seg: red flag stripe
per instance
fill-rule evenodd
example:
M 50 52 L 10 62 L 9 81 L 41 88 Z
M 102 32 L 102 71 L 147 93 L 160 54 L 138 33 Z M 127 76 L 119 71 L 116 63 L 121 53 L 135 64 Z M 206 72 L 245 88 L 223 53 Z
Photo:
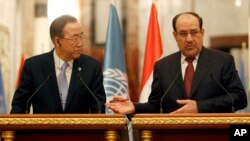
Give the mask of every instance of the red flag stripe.
M 142 77 L 140 91 L 142 92 L 143 89 L 145 85 L 149 79 L 151 74 L 152 74 L 154 65 L 157 60 L 159 60 L 163 53 L 162 49 L 162 45 L 160 31 L 157 17 L 157 13 L 156 8 L 154 3 L 152 3 L 151 12 L 149 21 L 147 37 L 146 44 L 146 48 L 144 56 L 144 60 Z M 142 95 L 144 93 L 141 93 L 141 97 Z
M 18 87 L 20 83 L 20 79 L 23 67 L 25 59 L 24 54 L 21 55 L 20 65 L 18 70 L 18 74 L 16 83 L 16 87 Z

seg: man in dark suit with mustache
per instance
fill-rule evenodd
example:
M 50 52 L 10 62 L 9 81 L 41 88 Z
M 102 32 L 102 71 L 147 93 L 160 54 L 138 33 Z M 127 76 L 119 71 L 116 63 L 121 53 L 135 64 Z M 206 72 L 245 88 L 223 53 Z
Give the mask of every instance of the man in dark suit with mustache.
M 205 48 L 203 45 L 204 30 L 202 26 L 203 22 L 201 17 L 197 14 L 193 12 L 185 12 L 179 14 L 174 17 L 172 22 L 173 28 L 173 35 L 178 45 L 180 51 L 161 59 L 155 65 L 152 86 L 152 90 L 148 99 L 148 102 L 144 103 L 133 103 L 129 100 L 125 101 L 123 97 L 114 97 L 115 103 L 106 103 L 106 107 L 110 108 L 115 112 L 124 114 L 141 113 L 158 113 L 161 111 L 165 113 L 222 113 L 233 112 L 237 110 L 245 108 L 247 105 L 247 101 L 246 94 L 238 75 L 234 62 L 233 57 L 229 54 L 214 50 Z

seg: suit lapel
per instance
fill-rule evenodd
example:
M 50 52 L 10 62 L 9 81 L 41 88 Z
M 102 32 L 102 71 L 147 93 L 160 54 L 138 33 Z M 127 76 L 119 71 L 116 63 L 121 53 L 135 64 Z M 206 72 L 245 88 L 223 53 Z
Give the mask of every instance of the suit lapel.
M 181 58 L 181 54 L 179 51 L 174 57 L 171 63 L 171 69 L 170 67 L 171 72 L 171 75 L 169 75 L 174 77 L 172 78 L 171 79 L 172 82 L 175 78 L 178 72 L 179 75 L 175 83 L 177 87 L 180 92 L 181 93 L 176 93 L 181 95 L 179 96 L 181 97 L 185 96 L 184 85 L 182 76 L 181 67 L 181 62 L 180 64 L 181 60 L 180 60 Z
M 194 76 L 192 84 L 191 97 L 192 97 L 195 92 L 201 83 L 201 82 L 206 75 L 209 75 L 207 74 L 210 68 L 211 68 L 212 62 L 208 53 L 208 50 L 207 49 L 203 47 L 199 57 L 198 60 L 197 65 Z
M 79 63 L 78 59 L 75 59 L 73 63 L 72 73 L 71 76 L 71 81 L 70 79 L 68 94 L 66 103 L 65 107 L 65 111 L 67 110 L 69 105 L 71 104 L 69 103 L 73 100 L 72 99 L 76 92 L 75 91 L 77 90 L 78 84 L 78 73 L 80 73 L 83 69 L 79 64 Z

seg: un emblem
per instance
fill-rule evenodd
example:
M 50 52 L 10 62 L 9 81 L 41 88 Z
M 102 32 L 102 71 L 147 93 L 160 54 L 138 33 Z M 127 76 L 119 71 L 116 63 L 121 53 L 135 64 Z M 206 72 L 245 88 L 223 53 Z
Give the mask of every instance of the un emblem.
M 113 99 L 113 96 L 128 96 L 128 86 L 127 75 L 125 73 L 118 69 L 108 69 L 103 72 L 104 78 L 104 87 L 106 95 L 107 101 L 109 101 Z M 110 110 L 106 111 L 106 112 L 110 113 L 111 112 Z

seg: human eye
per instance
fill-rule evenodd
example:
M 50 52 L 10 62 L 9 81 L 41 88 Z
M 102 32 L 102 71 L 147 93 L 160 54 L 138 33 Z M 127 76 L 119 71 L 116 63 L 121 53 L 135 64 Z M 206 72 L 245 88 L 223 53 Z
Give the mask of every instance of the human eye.
M 178 32 L 178 35 L 182 37 L 185 37 L 189 34 L 186 32 Z
M 79 37 L 77 36 L 73 36 L 72 39 L 74 42 L 77 42 Z
M 85 40 L 86 39 L 86 35 L 84 34 L 82 34 L 81 37 L 82 40 Z
M 81 39 L 79 40 L 84 41 L 86 38 L 85 34 L 82 34 L 78 36 L 78 39 Z
M 195 30 L 193 31 L 191 31 L 191 35 L 193 36 L 197 36 L 199 32 L 200 31 Z

